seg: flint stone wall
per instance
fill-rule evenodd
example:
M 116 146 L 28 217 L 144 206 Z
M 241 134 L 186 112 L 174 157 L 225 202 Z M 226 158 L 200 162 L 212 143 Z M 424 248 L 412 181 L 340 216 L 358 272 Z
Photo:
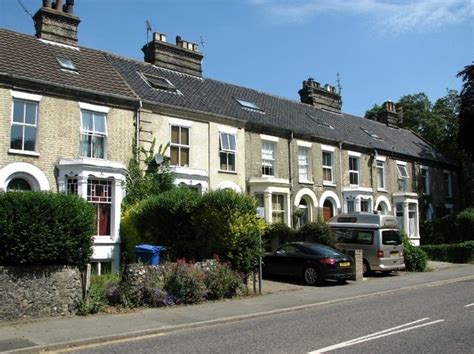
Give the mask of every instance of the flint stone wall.
M 75 304 L 82 299 L 83 293 L 82 278 L 80 270 L 76 267 L 66 266 L 16 266 L 12 267 L 0 267 L 0 320 L 9 320 L 25 318 L 65 316 L 63 315 L 75 314 Z

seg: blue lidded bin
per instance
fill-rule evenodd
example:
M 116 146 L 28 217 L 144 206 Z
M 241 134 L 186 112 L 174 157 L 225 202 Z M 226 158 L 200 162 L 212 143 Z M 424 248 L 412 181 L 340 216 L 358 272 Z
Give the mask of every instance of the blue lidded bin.
M 162 255 L 166 249 L 165 247 L 145 244 L 141 244 L 136 246 L 135 247 L 135 253 L 136 261 L 154 266 L 161 264 Z

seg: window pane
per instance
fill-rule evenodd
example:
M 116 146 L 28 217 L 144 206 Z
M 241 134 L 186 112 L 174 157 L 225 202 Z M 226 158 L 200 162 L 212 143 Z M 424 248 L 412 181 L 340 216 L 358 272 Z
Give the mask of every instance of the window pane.
M 235 154 L 231 153 L 228 153 L 228 170 L 231 171 L 235 171 Z
M 377 171 L 378 183 L 378 187 L 380 188 L 384 188 L 384 182 L 383 173 L 383 169 L 378 169 Z
M 24 102 L 16 100 L 14 101 L 13 114 L 13 121 L 16 122 L 20 123 L 24 123 L 24 109 L 25 105 Z
M 25 103 L 26 107 L 25 114 L 25 123 L 35 125 L 36 123 L 36 114 L 37 104 L 33 102 L 29 102 Z
M 106 120 L 105 116 L 106 115 L 94 113 L 94 121 L 95 125 L 94 128 L 95 132 L 100 133 L 106 134 Z
M 181 127 L 181 144 L 184 145 L 189 145 L 189 130 L 190 129 Z
M 324 181 L 328 181 L 332 182 L 332 170 L 327 168 L 324 168 L 323 171 L 323 179 Z
M 87 111 L 82 111 L 82 129 L 85 131 L 93 131 L 93 117 L 91 112 Z
M 225 152 L 221 152 L 220 155 L 220 169 L 223 170 L 227 170 L 227 153 Z
M 11 130 L 11 143 L 10 147 L 13 149 L 21 150 L 23 149 L 22 144 L 23 127 L 18 125 L 12 125 Z
M 105 204 L 101 203 L 103 204 L 97 204 L 97 221 L 98 219 L 97 226 L 97 235 L 101 236 L 102 235 L 110 235 L 110 214 L 111 204 Z
M 104 158 L 105 154 L 104 153 L 104 145 L 105 141 L 104 137 L 97 136 L 93 136 L 92 140 L 93 142 L 93 157 L 96 158 Z
M 26 126 L 25 129 L 24 146 L 24 150 L 31 151 L 35 151 L 35 150 L 36 128 L 34 127 Z
M 86 134 L 82 134 L 81 136 L 80 147 L 80 155 L 83 157 L 92 157 L 91 152 L 92 141 L 92 137 L 91 136 Z
M 332 166 L 331 155 L 331 154 L 327 152 L 323 152 L 323 165 L 328 166 Z
M 229 148 L 229 145 L 228 134 L 224 133 L 220 133 L 220 135 L 221 149 L 226 150 L 230 149 Z
M 181 166 L 188 166 L 189 164 L 189 149 L 187 148 L 181 148 Z
M 178 144 L 180 143 L 179 136 L 179 127 L 175 126 L 172 126 L 171 129 L 171 143 Z
M 229 148 L 231 151 L 235 151 L 236 149 L 236 136 L 232 134 L 230 134 L 228 135 L 229 141 Z
M 13 178 L 9 183 L 7 187 L 7 191 L 28 191 L 32 190 L 31 186 L 30 185 L 27 181 L 22 178 Z
M 170 150 L 170 164 L 173 165 L 178 165 L 179 163 L 179 148 L 177 147 L 171 147 Z

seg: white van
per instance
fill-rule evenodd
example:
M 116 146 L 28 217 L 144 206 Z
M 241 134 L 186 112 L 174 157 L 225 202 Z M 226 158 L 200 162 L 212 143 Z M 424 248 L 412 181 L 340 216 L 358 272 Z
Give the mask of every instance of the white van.
M 335 216 L 329 220 L 329 225 L 336 236 L 337 240 L 337 248 L 342 250 L 351 249 L 363 249 L 363 256 L 364 276 L 373 271 L 389 272 L 405 269 L 403 253 L 403 248 L 402 239 L 397 225 L 397 221 L 395 217 L 390 215 L 383 215 L 367 213 L 353 213 L 349 214 L 343 214 Z

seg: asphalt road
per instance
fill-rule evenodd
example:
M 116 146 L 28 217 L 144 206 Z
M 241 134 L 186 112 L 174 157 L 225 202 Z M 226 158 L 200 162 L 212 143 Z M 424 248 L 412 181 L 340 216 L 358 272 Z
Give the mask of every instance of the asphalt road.
M 72 353 L 112 353 L 117 352 L 150 353 L 238 353 L 259 352 L 290 353 L 324 352 L 347 353 L 474 353 L 474 279 L 460 282 L 409 290 L 360 299 L 299 311 L 256 319 L 160 334 L 153 336 L 73 349 Z

